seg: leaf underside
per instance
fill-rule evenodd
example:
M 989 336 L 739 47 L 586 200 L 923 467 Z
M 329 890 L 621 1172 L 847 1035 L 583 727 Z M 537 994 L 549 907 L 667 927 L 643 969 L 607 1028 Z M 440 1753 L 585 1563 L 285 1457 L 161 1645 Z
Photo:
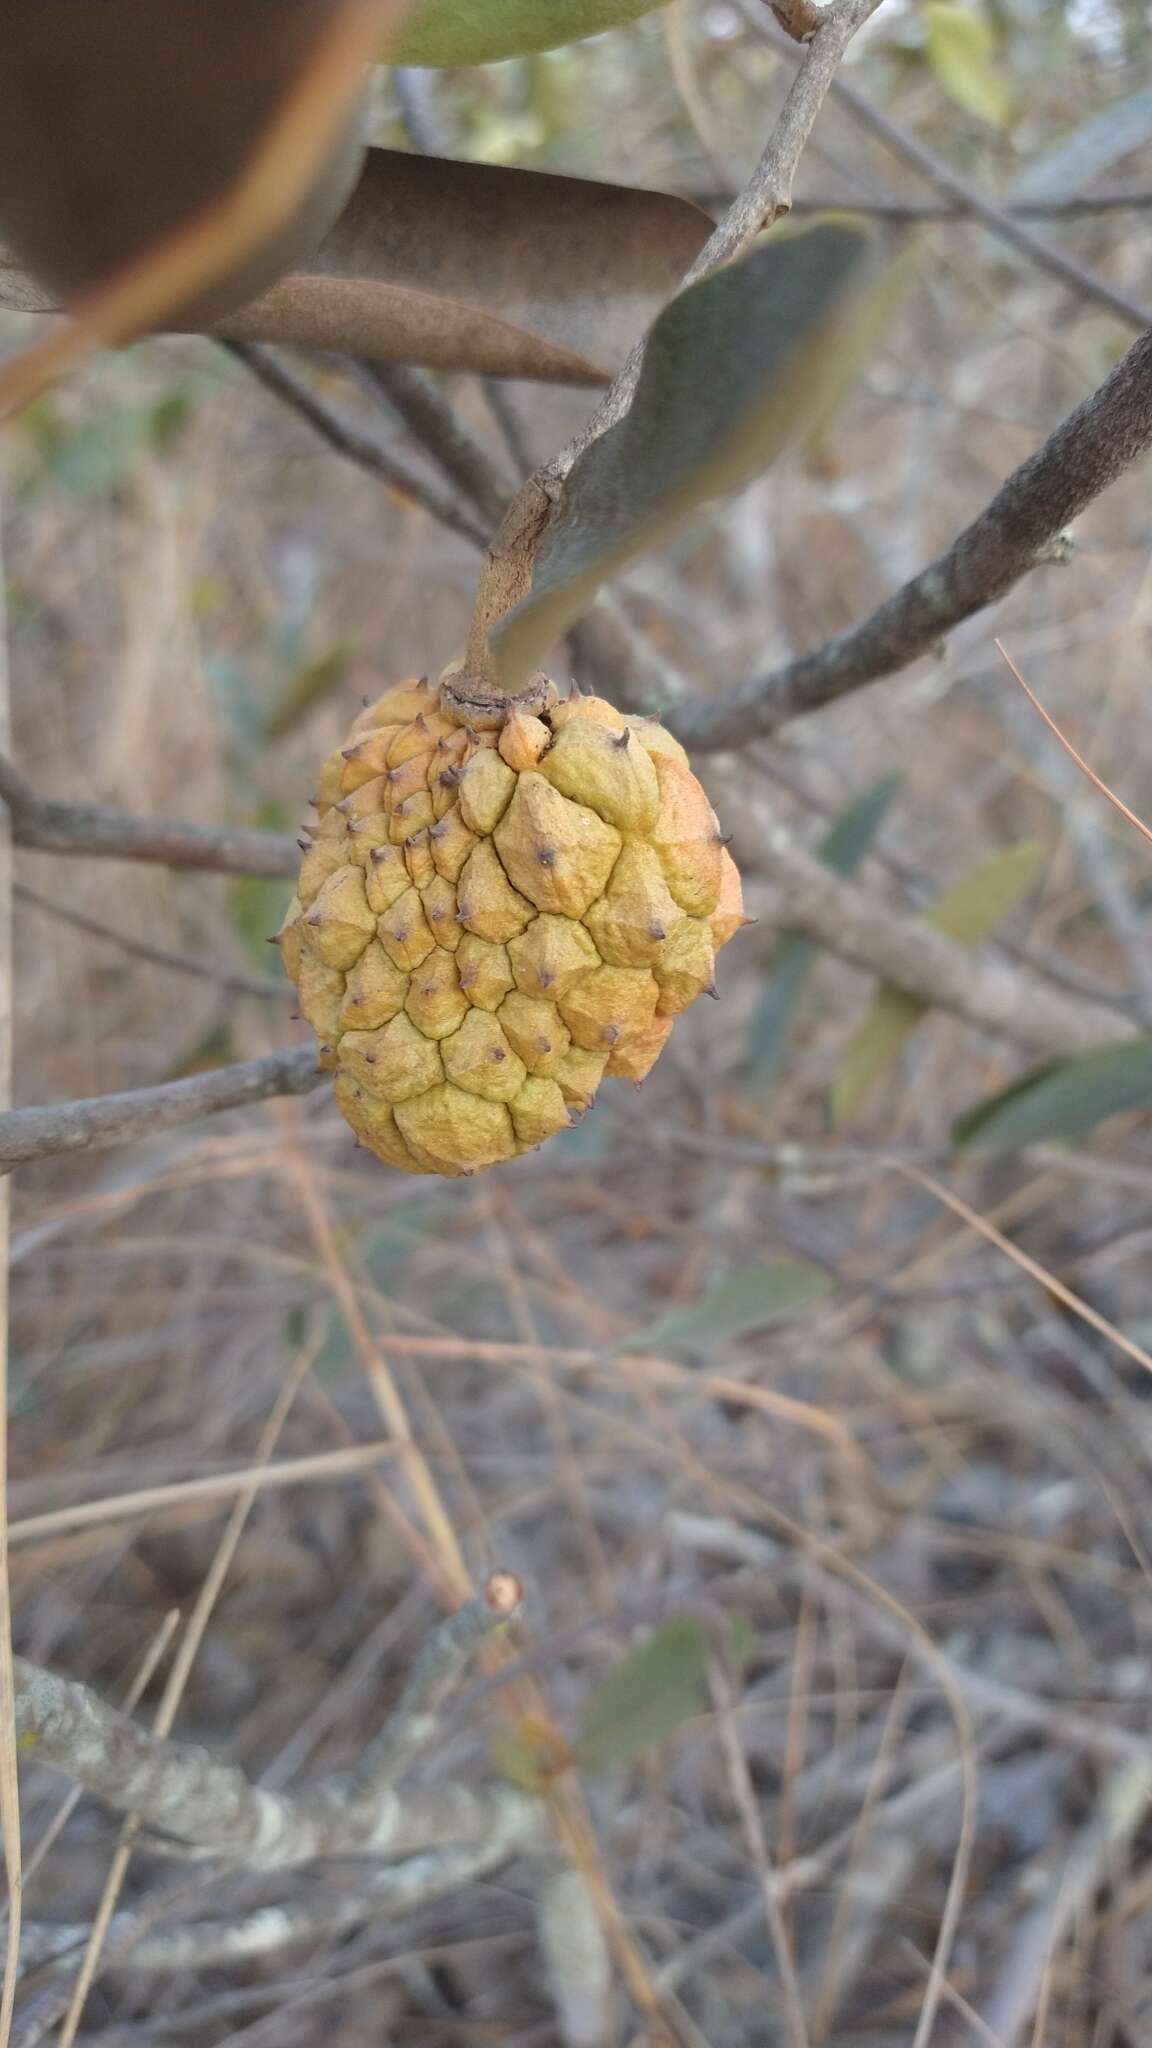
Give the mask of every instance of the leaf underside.
M 830 389 L 843 383 L 843 356 L 859 338 L 858 302 L 875 270 L 876 241 L 866 228 L 839 216 L 828 216 L 803 229 L 776 229 L 747 255 L 677 295 L 651 328 L 637 391 L 626 417 L 589 446 L 566 479 L 560 506 L 538 549 L 530 593 L 495 626 L 489 639 L 502 684 L 513 691 L 539 666 L 548 649 L 585 612 L 600 585 L 627 561 L 660 543 L 706 501 L 743 488 L 818 416 Z
M 709 218 L 694 205 L 671 195 L 507 167 L 469 164 L 374 149 L 368 151 L 355 192 L 321 246 L 269 289 L 216 322 L 217 331 L 245 340 L 328 349 L 438 369 L 591 386 L 606 383 L 687 270 L 709 232 Z M 24 310 L 45 310 L 57 301 L 0 251 L 0 302 Z
M 953 1135 L 957 1145 L 1011 1148 L 1036 1143 L 1068 1141 L 1085 1136 L 1114 1114 L 1152 1108 L 1152 1038 L 1104 1046 L 1071 1060 L 1045 1066 L 975 1106 L 957 1121 Z

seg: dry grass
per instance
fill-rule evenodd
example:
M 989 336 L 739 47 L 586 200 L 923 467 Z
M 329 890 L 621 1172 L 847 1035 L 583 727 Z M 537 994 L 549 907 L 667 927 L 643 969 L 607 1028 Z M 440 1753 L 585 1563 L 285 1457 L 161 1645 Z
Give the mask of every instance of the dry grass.
M 1149 1380 L 1142 1369 L 884 1158 L 895 1147 L 940 1145 L 955 1114 L 1016 1070 L 1006 1049 L 937 1017 L 846 1134 L 860 1161 L 822 1166 L 828 1083 L 869 992 L 859 974 L 822 961 L 784 1078 L 766 1095 L 748 1084 L 745 1036 L 773 943 L 761 929 L 725 953 L 722 1006 L 687 1017 L 641 1098 L 615 1083 L 574 1136 L 473 1185 L 405 1181 L 365 1158 L 323 1096 L 19 1176 L 13 1237 L 12 1579 L 19 1647 L 120 1697 L 169 1611 L 196 1603 L 236 1495 L 256 1491 L 189 1677 L 177 1724 L 278 1786 L 355 1757 L 437 1608 L 428 1475 L 473 1574 L 505 1564 L 529 1587 L 533 1652 L 561 1727 L 640 1625 L 681 1606 L 744 1621 L 750 1649 L 739 1683 L 719 1676 L 712 1708 L 629 1776 L 586 1787 L 605 1872 L 653 1981 L 713 2048 L 896 2048 L 933 2042 L 1136 2048 L 1152 2017 L 1152 1845 L 1144 1755 L 1152 1674 Z M 46 791 L 207 818 L 302 812 L 314 766 L 368 683 L 448 660 L 465 628 L 473 563 L 466 548 L 327 453 L 205 344 L 164 343 L 95 365 L 53 403 L 70 434 L 192 382 L 193 424 L 166 449 L 142 444 L 111 490 L 69 490 L 22 427 L 8 430 L 6 520 L 16 752 Z M 993 631 L 1100 776 L 1148 816 L 1146 481 L 1132 478 L 1083 523 L 1073 568 L 1042 570 L 942 658 L 796 729 L 738 774 L 811 840 L 855 792 L 893 768 L 904 781 L 864 879 L 897 902 L 922 902 L 995 844 L 1037 834 L 1049 850 L 1043 886 L 1011 938 L 1095 987 L 1144 989 L 1144 848 L 1070 768 L 1005 673 Z M 635 622 L 703 690 L 836 629 L 932 553 L 1099 371 L 1117 333 L 961 229 L 938 230 L 895 339 L 829 442 L 629 586 Z M 137 1979 L 108 1959 L 78 2039 L 111 2047 L 398 2042 L 548 2048 L 557 2040 L 534 1946 L 529 1880 L 517 1868 L 408 1922 L 195 1980 Z M 17 928 L 18 1100 L 34 1101 L 159 1079 L 195 1061 L 263 1052 L 289 1028 L 271 1006 L 172 976 L 24 907 Z M 1138 1347 L 1148 1343 L 1152 1152 L 1145 1123 L 1128 1119 L 1079 1153 L 940 1169 L 949 1186 Z M 255 963 L 228 883 L 27 855 L 28 883 L 124 930 L 242 969 Z M 627 1354 L 630 1334 L 744 1264 L 797 1253 L 827 1266 L 835 1292 L 771 1330 L 692 1359 Z M 114 1849 L 113 1823 L 82 1802 L 32 1874 L 29 1917 L 90 1920 Z M 691 182 L 696 159 L 650 24 L 636 39 L 646 118 L 628 173 Z M 302 664 L 340 647 L 348 663 L 328 697 L 271 747 L 258 730 Z M 284 1422 L 276 1459 L 307 1461 L 291 1484 L 255 1484 L 261 1437 L 314 1319 L 324 1342 Z M 1060 231 L 1116 283 L 1134 282 L 1143 240 L 1119 219 Z M 205 1894 L 138 1852 L 125 1896 L 161 1916 L 197 1913 Z M 735 142 L 754 131 L 754 92 L 710 53 L 700 81 Z M 432 1767 L 481 1765 L 492 1692 L 481 1684 Z M 630 89 L 596 44 L 570 73 L 611 117 Z M 369 1463 L 388 1386 L 421 1455 Z M 60 1784 L 24 1772 L 28 1856 L 60 1803 Z M 463 141 L 514 86 L 453 84 Z M 540 440 L 560 438 L 580 404 L 539 394 L 527 403 Z M 754 1163 L 746 1146 L 791 1139 L 811 1153 L 788 1169 Z M 214 1914 L 270 1895 L 240 1877 L 212 1884 Z M 337 1870 L 300 1881 L 308 1897 L 356 1880 Z M 588 169 L 569 130 L 553 159 Z M 860 142 L 829 123 L 832 155 Z

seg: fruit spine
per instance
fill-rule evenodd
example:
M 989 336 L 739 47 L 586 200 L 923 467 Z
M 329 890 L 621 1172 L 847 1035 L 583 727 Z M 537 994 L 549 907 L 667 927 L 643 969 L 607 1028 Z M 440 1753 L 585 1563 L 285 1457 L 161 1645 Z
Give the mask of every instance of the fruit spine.
M 654 719 L 626 718 L 603 699 L 536 690 L 531 711 L 512 703 L 479 717 L 425 679 L 396 684 L 359 715 L 346 744 L 323 767 L 296 894 L 280 934 L 281 953 L 346 1118 L 362 1143 L 389 1164 L 414 1172 L 456 1176 L 487 1168 L 539 1145 L 589 1107 L 604 1074 L 642 1080 L 664 1047 L 676 1014 L 713 986 L 714 954 L 744 921 L 739 876 L 682 746 Z

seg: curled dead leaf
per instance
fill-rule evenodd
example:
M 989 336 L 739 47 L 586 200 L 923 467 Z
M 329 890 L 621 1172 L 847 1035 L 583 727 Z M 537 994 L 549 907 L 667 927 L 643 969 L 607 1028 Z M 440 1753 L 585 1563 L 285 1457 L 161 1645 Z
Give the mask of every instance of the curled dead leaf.
M 6 0 L 0 48 L 0 233 L 13 256 L 49 294 L 71 299 L 98 286 L 224 196 L 242 173 L 254 146 L 343 4 L 343 0 L 276 0 L 275 7 L 238 0 L 98 0 Z M 301 199 L 277 233 L 185 309 L 186 317 L 212 318 L 250 297 L 314 247 L 339 212 L 356 177 L 361 155 L 359 117 L 348 119 Z
M 256 300 L 221 317 L 217 330 L 237 338 L 323 348 L 438 368 L 584 385 L 605 383 L 670 294 L 706 239 L 710 221 L 695 205 L 670 195 L 535 172 L 371 150 L 350 202 L 318 251 Z M 46 310 L 53 301 L 5 252 L 0 251 L 0 303 L 24 310 Z

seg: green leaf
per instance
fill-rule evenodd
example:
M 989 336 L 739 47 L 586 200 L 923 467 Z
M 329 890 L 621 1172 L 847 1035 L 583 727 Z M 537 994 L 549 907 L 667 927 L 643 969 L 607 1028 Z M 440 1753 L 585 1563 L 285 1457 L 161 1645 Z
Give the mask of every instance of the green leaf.
M 756 1088 L 765 1090 L 774 1084 L 783 1063 L 799 1001 L 821 949 L 817 943 L 798 933 L 787 933 L 777 947 L 770 976 L 749 1026 L 748 1051 L 752 1066 L 751 1080 Z M 886 775 L 842 811 L 817 849 L 820 858 L 838 874 L 852 876 L 871 847 L 900 783 L 899 775 Z
M 438 67 L 475 65 L 546 50 L 628 23 L 662 4 L 662 0 L 413 0 L 387 50 L 388 61 L 402 65 Z
M 948 937 L 972 948 L 984 942 L 1027 894 L 1042 864 L 1045 850 L 1038 841 L 1026 840 L 1010 844 L 979 861 L 933 904 L 924 920 Z
M 1081 1138 L 1115 1113 L 1152 1108 L 1152 1038 L 1105 1045 L 1068 1061 L 1046 1065 L 967 1111 L 954 1126 L 954 1142 L 959 1145 L 1011 1147 Z
M 1004 127 L 1012 111 L 1012 93 L 1003 69 L 998 37 L 991 23 L 978 8 L 945 0 L 928 0 L 922 8 L 928 60 L 938 80 L 950 97 L 969 114 L 993 127 Z
M 738 1269 L 694 1304 L 670 1311 L 617 1347 L 623 1352 L 680 1349 L 698 1352 L 741 1337 L 828 1295 L 833 1283 L 825 1271 L 807 1261 L 787 1259 Z
M 565 482 L 560 505 L 539 546 L 531 590 L 493 629 L 490 639 L 501 680 L 508 689 L 518 688 L 555 642 L 585 612 L 601 584 L 631 558 L 658 545 L 707 500 L 744 488 L 844 389 L 843 359 L 856 360 L 879 305 L 877 239 L 857 221 L 831 214 L 804 228 L 776 228 L 744 260 L 730 264 L 674 297 L 651 328 L 637 391 L 627 415 L 585 450 Z
M 648 1640 L 619 1664 L 587 1700 L 573 1754 L 581 1769 L 595 1770 L 626 1763 L 665 1740 L 677 1726 L 707 1705 L 708 1638 L 702 1626 L 689 1616 L 673 1617 L 655 1630 Z
M 960 944 L 975 947 L 984 941 L 1022 899 L 1035 878 L 1044 851 L 1037 842 L 1021 840 L 980 861 L 934 903 L 924 921 Z M 872 1087 L 896 1062 L 906 1042 L 931 1006 L 888 984 L 878 989 L 866 1018 L 850 1042 L 833 1081 L 830 1106 L 833 1125 L 840 1127 L 852 1117 Z

